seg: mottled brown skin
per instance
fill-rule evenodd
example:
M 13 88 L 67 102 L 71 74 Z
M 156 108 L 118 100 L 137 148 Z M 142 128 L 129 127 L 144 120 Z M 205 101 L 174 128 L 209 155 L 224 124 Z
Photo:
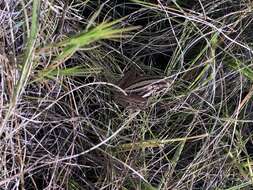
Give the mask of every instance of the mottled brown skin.
M 117 103 L 123 107 L 133 109 L 139 109 L 143 110 L 146 109 L 147 105 L 147 99 L 137 95 L 127 95 L 127 96 L 121 93 L 117 93 L 114 95 L 114 99 L 116 102 Z
M 125 95 L 121 92 L 115 92 L 113 98 L 117 104 L 121 105 L 123 107 L 133 109 L 138 109 L 143 108 L 145 109 L 147 101 L 146 98 L 142 98 L 141 96 L 135 94 L 131 94 Z M 118 86 L 123 89 L 127 88 L 130 85 L 139 77 L 136 70 L 132 68 L 133 69 L 129 69 L 124 76 L 119 82 L 118 80 Z
M 121 92 L 115 92 L 113 97 L 116 103 L 122 106 L 123 107 L 133 109 L 138 109 L 145 110 L 148 106 L 148 100 L 149 96 L 147 97 L 143 97 L 143 92 L 136 92 L 126 91 L 127 93 L 127 95 L 125 95 Z M 135 70 L 130 70 L 130 71 L 126 73 L 124 77 L 118 82 L 118 86 L 122 88 L 124 90 L 136 82 L 140 81 L 141 80 L 150 79 L 153 77 L 148 77 L 138 75 Z M 158 91 L 166 87 L 167 83 L 164 81 L 162 81 L 154 85 L 156 86 L 149 86 L 152 87 Z M 153 78 L 158 78 L 159 80 L 159 77 L 155 77 Z M 152 96 L 152 94 L 149 95 Z M 144 93 L 145 95 L 145 90 Z

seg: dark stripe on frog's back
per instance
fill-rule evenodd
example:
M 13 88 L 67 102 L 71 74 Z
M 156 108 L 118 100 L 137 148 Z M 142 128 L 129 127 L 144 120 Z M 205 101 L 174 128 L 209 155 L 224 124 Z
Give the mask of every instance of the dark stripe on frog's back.
M 138 76 L 138 75 L 136 71 L 137 70 L 131 69 L 129 70 L 125 73 L 125 74 L 122 79 L 117 82 L 119 87 L 121 87 L 123 89 L 127 88 L 129 85 L 130 83 L 130 85 L 134 83 L 137 80 Z
M 155 77 L 142 77 L 135 81 L 131 83 L 126 87 L 125 88 L 126 91 L 131 90 L 129 91 L 134 90 L 135 90 L 146 86 L 150 84 L 154 84 L 158 81 L 163 79 L 163 77 L 153 76 Z

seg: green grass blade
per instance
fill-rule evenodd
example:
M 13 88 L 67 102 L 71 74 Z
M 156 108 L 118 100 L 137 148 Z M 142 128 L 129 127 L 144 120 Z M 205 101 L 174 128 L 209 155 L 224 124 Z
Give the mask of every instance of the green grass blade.
M 40 0 L 35 0 L 37 1 L 33 1 L 32 16 L 30 34 L 28 34 L 28 39 L 26 49 L 24 55 L 24 61 L 22 66 L 22 70 L 18 81 L 11 98 L 8 110 L 2 123 L 4 126 L 6 122 L 10 116 L 13 110 L 14 110 L 18 100 L 22 93 L 24 89 L 29 78 L 30 73 L 32 68 L 33 60 L 34 53 L 36 40 L 38 32 L 38 18 L 39 14 Z M 1 137 L 1 133 L 0 131 L 0 135 Z

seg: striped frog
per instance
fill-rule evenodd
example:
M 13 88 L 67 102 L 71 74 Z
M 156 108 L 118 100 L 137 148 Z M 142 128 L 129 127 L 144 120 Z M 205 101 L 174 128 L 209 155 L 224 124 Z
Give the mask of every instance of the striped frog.
M 169 84 L 168 80 L 164 79 L 160 76 L 143 76 L 137 75 L 136 71 L 130 70 L 129 70 L 122 79 L 118 82 L 118 86 L 123 89 L 126 93 L 127 95 L 122 94 L 124 93 L 119 92 L 115 93 L 114 98 L 116 102 L 124 107 L 126 107 L 144 109 L 148 107 L 149 99 L 150 98 L 158 95 L 165 91 L 165 90 L 169 88 L 170 84 Z

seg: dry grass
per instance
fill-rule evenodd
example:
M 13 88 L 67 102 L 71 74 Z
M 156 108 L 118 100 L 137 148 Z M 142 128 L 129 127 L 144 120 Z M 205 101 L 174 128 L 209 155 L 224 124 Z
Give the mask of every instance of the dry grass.
M 188 0 L 170 1 L 160 0 L 98 1 L 88 0 L 42 1 L 6 0 L 0 2 L 0 120 L 0 189 L 121 189 L 125 190 L 138 189 L 144 190 L 193 189 L 253 189 L 252 157 L 253 153 L 252 144 L 253 117 L 252 110 L 253 76 L 252 63 L 252 18 L 253 2 L 244 0 L 220 1 L 197 0 L 193 2 Z M 117 82 L 129 67 L 135 68 L 142 74 L 167 78 L 171 83 L 162 95 L 153 98 L 147 109 L 129 109 L 117 104 L 114 94 L 116 89 L 122 91 Z

